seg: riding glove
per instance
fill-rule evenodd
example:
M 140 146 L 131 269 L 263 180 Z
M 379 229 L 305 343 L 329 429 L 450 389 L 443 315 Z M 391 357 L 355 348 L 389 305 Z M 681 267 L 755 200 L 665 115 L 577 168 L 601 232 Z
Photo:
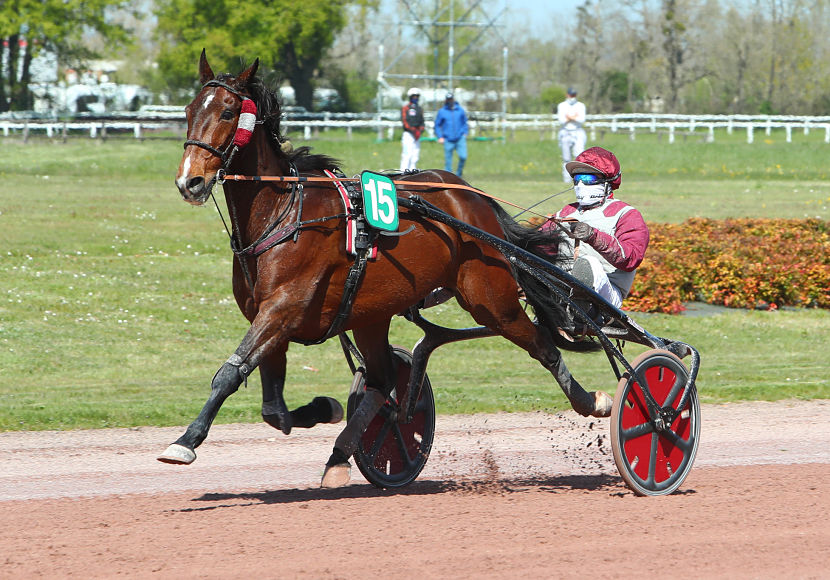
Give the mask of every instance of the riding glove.
M 574 239 L 586 242 L 590 244 L 596 236 L 596 229 L 584 222 L 577 222 L 571 225 L 571 235 Z

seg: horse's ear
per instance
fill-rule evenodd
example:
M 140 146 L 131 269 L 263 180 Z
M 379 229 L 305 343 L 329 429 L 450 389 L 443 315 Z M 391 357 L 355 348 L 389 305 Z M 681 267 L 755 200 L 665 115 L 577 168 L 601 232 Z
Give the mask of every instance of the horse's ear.
M 203 49 L 201 53 L 199 65 L 200 81 L 201 84 L 204 84 L 214 79 L 215 76 L 207 60 L 205 49 Z
M 252 65 L 239 74 L 236 80 L 242 86 L 246 86 L 249 82 L 256 74 L 259 64 L 259 59 L 257 58 Z

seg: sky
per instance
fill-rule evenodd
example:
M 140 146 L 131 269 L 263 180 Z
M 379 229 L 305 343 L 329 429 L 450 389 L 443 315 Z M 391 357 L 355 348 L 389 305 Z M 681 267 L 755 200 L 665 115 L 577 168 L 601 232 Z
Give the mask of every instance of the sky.
M 506 6 L 507 22 L 513 30 L 512 24 L 525 24 L 528 29 L 528 33 L 541 38 L 550 31 L 557 18 L 571 18 L 575 15 L 577 6 L 581 4 L 584 0 L 485 0 L 484 4 L 491 10 L 494 15 Z M 385 10 L 390 8 L 394 10 L 398 0 L 381 0 Z M 421 5 L 426 3 L 422 0 Z
M 581 4 L 583 0 L 506 0 L 508 18 L 516 23 L 527 22 L 530 28 L 530 33 L 540 37 L 547 33 L 556 19 L 561 18 L 569 19 L 575 16 L 577 6 Z M 499 0 L 491 0 L 492 6 L 502 6 L 505 4 L 499 4 Z

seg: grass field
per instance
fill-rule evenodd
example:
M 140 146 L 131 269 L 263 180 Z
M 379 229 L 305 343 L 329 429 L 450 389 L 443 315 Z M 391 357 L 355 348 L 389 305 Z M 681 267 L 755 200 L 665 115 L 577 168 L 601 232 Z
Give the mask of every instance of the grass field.
M 230 294 L 231 255 L 223 226 L 212 206 L 196 209 L 182 202 L 172 182 L 182 151 L 181 140 L 72 140 L 65 144 L 34 140 L 25 145 L 14 139 L 0 140 L 2 157 L 0 199 L 0 430 L 84 428 L 188 424 L 206 399 L 212 374 L 235 348 L 247 327 Z M 623 165 L 623 186 L 618 196 L 639 206 L 649 222 L 677 222 L 692 216 L 721 217 L 734 216 L 830 219 L 830 181 L 826 161 L 830 147 L 820 134 L 796 135 L 791 144 L 776 133 L 749 146 L 740 135 L 719 135 L 713 144 L 691 139 L 670 145 L 654 136 L 605 135 L 598 144 L 616 151 Z M 830 398 L 830 366 L 824 348 L 830 341 L 830 316 L 826 311 L 796 310 L 776 312 L 728 311 L 702 317 L 633 314 L 634 318 L 654 334 L 686 340 L 702 351 L 702 366 L 698 386 L 703 402 L 793 398 Z M 568 406 L 557 385 L 537 363 L 503 339 L 493 338 L 445 346 L 432 357 L 429 368 L 439 412 L 554 410 Z M 471 141 L 465 179 L 492 194 L 524 206 L 563 190 L 556 143 L 528 132 L 506 142 Z M 321 393 L 344 399 L 351 379 L 336 340 L 318 347 L 291 346 L 286 396 L 291 407 Z M 373 135 L 330 132 L 311 141 L 316 151 L 340 158 L 347 173 L 397 167 L 400 145 L 396 142 L 376 142 Z M 616 383 L 603 353 L 565 356 L 570 367 L 585 386 L 613 391 Z M 217 421 L 259 421 L 259 378 L 255 372 L 245 388 L 228 400 Z M 428 311 L 432 319 L 452 325 L 468 325 L 470 321 L 452 302 Z M 419 330 L 400 320 L 393 324 L 393 341 L 411 349 Z M 426 142 L 422 149 L 422 167 L 442 167 L 444 157 L 437 144 Z M 570 200 L 570 191 L 538 207 L 541 213 L 552 212 Z M 640 348 L 630 344 L 625 352 L 633 356 Z

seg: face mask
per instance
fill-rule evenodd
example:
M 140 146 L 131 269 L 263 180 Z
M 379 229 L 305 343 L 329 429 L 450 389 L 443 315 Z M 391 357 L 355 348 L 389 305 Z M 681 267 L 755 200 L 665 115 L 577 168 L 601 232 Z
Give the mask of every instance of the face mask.
M 590 206 L 595 204 L 604 200 L 605 196 L 605 184 L 589 185 L 577 183 L 574 188 L 576 199 L 580 207 Z
M 573 97 L 569 97 L 568 99 L 567 97 L 567 102 L 572 105 L 576 103 L 577 102 L 577 98 Z
M 414 104 L 418 104 L 419 98 L 420 97 L 414 96 L 410 98 L 410 101 Z

